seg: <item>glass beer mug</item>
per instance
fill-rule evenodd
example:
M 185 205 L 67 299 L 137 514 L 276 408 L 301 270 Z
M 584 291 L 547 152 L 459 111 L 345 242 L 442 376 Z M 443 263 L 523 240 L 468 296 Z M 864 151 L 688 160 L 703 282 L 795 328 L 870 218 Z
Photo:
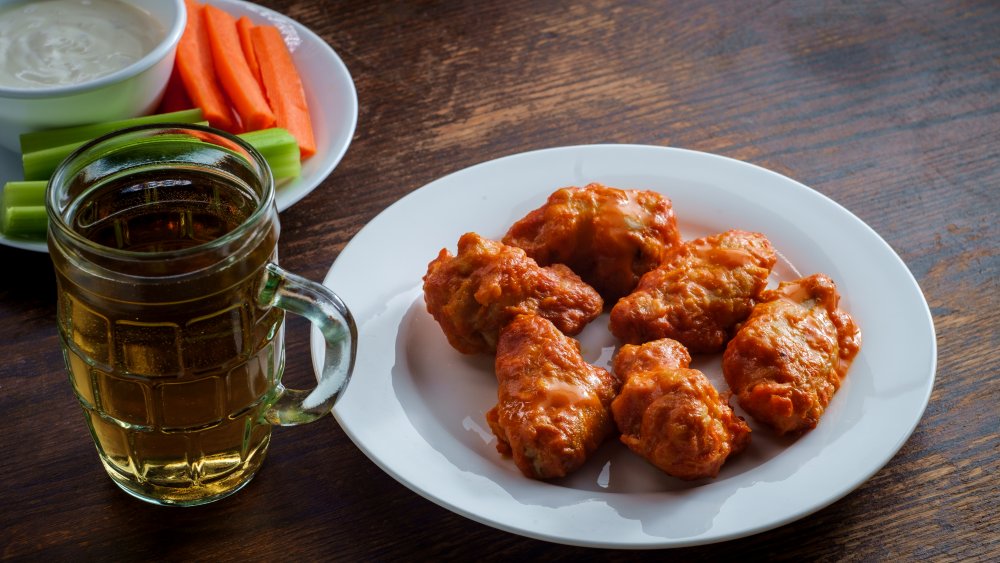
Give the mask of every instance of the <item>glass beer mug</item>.
M 118 486 L 137 497 L 160 505 L 197 505 L 220 499 L 238 490 L 252 478 L 265 457 L 273 425 L 294 425 L 312 421 L 328 413 L 352 374 L 357 336 L 352 316 L 343 302 L 326 287 L 285 272 L 277 264 L 278 221 L 272 175 L 260 154 L 237 137 L 204 126 L 140 126 L 115 133 L 86 144 L 63 162 L 50 180 L 46 201 L 49 222 L 48 243 L 58 285 L 58 330 L 69 376 L 105 469 Z M 280 384 L 284 365 L 283 322 L 285 310 L 304 315 L 321 329 L 327 345 L 325 365 L 316 388 L 310 391 L 287 389 Z

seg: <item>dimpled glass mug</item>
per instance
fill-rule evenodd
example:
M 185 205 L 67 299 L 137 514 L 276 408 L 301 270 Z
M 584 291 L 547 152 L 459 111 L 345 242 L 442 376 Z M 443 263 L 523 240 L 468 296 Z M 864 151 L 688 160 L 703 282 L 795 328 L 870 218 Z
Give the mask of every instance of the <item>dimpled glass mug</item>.
M 140 499 L 164 505 L 199 505 L 228 496 L 246 484 L 260 467 L 269 444 L 272 425 L 293 425 L 313 421 L 328 412 L 351 376 L 358 336 L 350 312 L 335 294 L 323 286 L 290 274 L 277 266 L 278 219 L 271 173 L 261 155 L 237 137 L 204 126 L 160 126 L 128 128 L 88 143 L 65 160 L 51 178 L 46 199 L 49 222 L 48 242 L 58 285 L 58 330 L 70 379 L 105 468 L 117 486 Z M 283 323 L 285 310 L 306 316 L 323 331 L 327 345 L 324 371 L 312 392 L 284 388 L 280 382 L 284 364 Z

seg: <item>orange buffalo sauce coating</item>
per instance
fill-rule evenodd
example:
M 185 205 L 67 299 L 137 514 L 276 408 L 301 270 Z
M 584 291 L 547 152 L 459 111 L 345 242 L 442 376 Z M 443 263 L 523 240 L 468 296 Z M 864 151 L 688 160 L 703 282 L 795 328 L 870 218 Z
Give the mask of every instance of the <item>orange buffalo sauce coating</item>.
M 487 421 L 498 440 L 497 449 L 501 454 L 512 456 L 516 465 L 525 476 L 538 479 L 563 477 L 583 465 L 587 458 L 615 430 L 609 406 L 621 383 L 607 370 L 588 364 L 581 356 L 578 342 L 562 333 L 549 321 L 536 315 L 520 315 L 505 326 L 500 334 L 495 364 L 498 387 L 498 403 L 487 415 Z
M 682 344 L 670 339 L 662 339 L 639 345 L 624 345 L 614 359 L 614 373 L 625 382 L 621 392 L 612 404 L 613 417 L 621 433 L 621 441 L 632 450 L 669 475 L 687 480 L 715 477 L 727 459 L 745 448 L 750 440 L 750 429 L 743 419 L 735 415 L 728 403 L 728 394 L 720 395 L 702 372 L 689 368 L 690 356 Z
M 423 279 L 424 299 L 428 311 L 440 325 L 450 344 L 457 350 L 465 354 L 494 353 L 501 328 L 518 314 L 534 313 L 552 321 L 558 329 L 568 334 L 577 334 L 602 311 L 603 302 L 597 293 L 566 267 L 558 264 L 543 268 L 525 254 L 523 250 L 484 238 L 475 233 L 467 233 L 459 239 L 456 256 L 443 248 L 436 259 L 431 262 Z
M 840 385 L 860 347 L 860 331 L 850 316 L 839 308 L 839 297 L 834 282 L 822 273 L 793 281 L 783 282 L 775 289 L 764 292 L 750 316 L 730 342 L 723 356 L 723 373 L 732 391 L 737 395 L 740 405 L 756 420 L 768 426 L 778 434 L 797 434 L 814 428 Z
M 755 299 L 766 286 L 769 274 L 777 259 L 775 251 L 765 236 L 759 233 L 731 230 L 719 234 L 687 242 L 669 255 L 662 265 L 644 275 L 633 292 L 616 303 L 611 311 L 609 328 L 616 337 L 627 343 L 637 344 L 662 338 L 671 338 L 679 341 L 693 353 L 714 353 L 723 349 L 734 327 L 750 314 Z
M 657 192 L 619 189 L 593 183 L 582 188 L 574 187 L 560 189 L 550 195 L 545 204 L 512 225 L 503 239 L 506 244 L 521 248 L 541 265 L 564 264 L 597 290 L 609 304 L 633 290 L 641 276 L 659 265 L 666 255 L 680 244 L 681 240 L 670 200 Z

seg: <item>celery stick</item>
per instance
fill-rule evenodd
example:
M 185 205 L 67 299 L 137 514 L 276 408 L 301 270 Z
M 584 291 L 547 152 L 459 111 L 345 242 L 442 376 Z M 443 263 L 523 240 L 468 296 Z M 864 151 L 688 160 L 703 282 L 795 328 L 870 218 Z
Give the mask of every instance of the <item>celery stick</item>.
M 22 165 L 24 173 L 24 179 L 30 181 L 47 180 L 51 176 L 55 169 L 68 155 L 91 139 L 81 141 L 59 146 L 50 147 L 31 152 L 22 153 Z M 197 124 L 207 125 L 207 122 L 200 122 Z
M 265 158 L 275 179 L 290 178 L 299 176 L 301 172 L 300 153 L 296 139 L 284 128 L 271 128 L 267 129 L 243 133 L 238 136 L 255 148 Z
M 115 121 L 97 123 L 25 133 L 20 136 L 21 153 L 29 153 L 51 148 L 84 142 L 113 131 L 137 125 L 160 123 L 196 123 L 204 120 L 201 109 L 193 109 L 161 114 L 157 114 Z
M 0 194 L 0 207 L 7 208 L 21 206 L 36 206 L 45 204 L 45 193 L 47 181 L 11 181 L 6 183 L 3 190 Z
M 24 236 L 44 237 L 47 225 L 44 202 L 47 179 L 62 159 L 85 142 L 81 141 L 67 145 L 47 148 L 24 154 L 25 176 L 34 180 L 7 182 L 0 197 L 0 231 L 8 236 Z M 276 179 L 296 177 L 301 174 L 300 152 L 296 140 L 286 129 L 272 128 L 238 135 L 262 154 Z M 186 135 L 180 134 L 176 136 L 140 140 L 135 142 L 144 143 L 174 142 L 180 139 L 194 139 Z
M 272 170 L 273 176 L 277 179 L 296 177 L 301 173 L 300 157 L 294 137 L 286 129 L 273 128 L 245 133 L 238 135 L 262 154 Z M 76 143 L 43 149 L 23 154 L 22 159 L 25 180 L 34 181 L 47 180 L 61 161 L 87 141 L 82 141 Z
M 22 154 L 22 164 L 24 172 L 24 179 L 28 181 L 46 181 L 51 175 L 59 163 L 73 151 L 83 145 L 87 141 L 81 141 L 75 143 L 44 149 Z
M 0 214 L 0 230 L 5 236 L 16 237 L 32 237 L 39 238 L 44 236 L 47 226 L 47 217 L 44 205 L 36 206 L 21 206 L 4 208 Z
M 11 181 L 6 183 L 0 196 L 0 233 L 7 235 L 23 237 L 28 236 L 43 237 L 45 233 L 46 223 L 44 208 L 45 193 L 47 182 L 42 181 L 36 182 Z

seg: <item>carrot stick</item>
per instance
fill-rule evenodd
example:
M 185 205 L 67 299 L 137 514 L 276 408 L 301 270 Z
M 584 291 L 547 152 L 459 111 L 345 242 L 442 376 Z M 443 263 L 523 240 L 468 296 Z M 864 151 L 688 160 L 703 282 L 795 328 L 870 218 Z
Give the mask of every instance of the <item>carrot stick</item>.
M 191 0 L 185 0 L 187 11 L 187 21 L 185 31 L 178 45 L 176 58 L 178 71 L 188 94 L 196 106 L 202 110 L 205 118 L 213 126 L 234 133 L 241 132 L 232 111 L 228 99 L 216 80 L 215 71 L 208 39 L 208 33 L 203 21 L 203 6 Z
M 204 10 L 204 18 L 215 68 L 219 81 L 235 107 L 245 129 L 251 131 L 272 127 L 275 123 L 275 117 L 256 79 L 253 75 L 244 56 L 237 29 L 235 18 L 223 10 L 212 5 L 205 5 Z
M 257 59 L 252 43 L 250 32 L 254 25 L 252 21 L 246 16 L 241 16 L 236 23 L 240 41 L 241 47 L 251 72 L 263 89 L 259 65 Z
M 269 25 L 258 25 L 251 30 L 251 36 L 260 69 L 266 95 L 277 120 L 277 126 L 287 130 L 297 139 L 302 159 L 306 159 L 316 153 L 316 145 L 305 95 L 300 76 L 284 41 L 278 29 Z
M 194 104 L 190 99 L 181 80 L 176 62 L 175 63 L 160 103 L 155 113 L 170 113 L 193 108 Z

